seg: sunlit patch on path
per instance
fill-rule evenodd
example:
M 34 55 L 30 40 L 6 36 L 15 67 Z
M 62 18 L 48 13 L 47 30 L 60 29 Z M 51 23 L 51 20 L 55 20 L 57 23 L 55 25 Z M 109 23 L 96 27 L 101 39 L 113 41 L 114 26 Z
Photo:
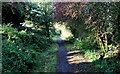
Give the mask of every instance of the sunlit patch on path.
M 77 72 L 97 72 L 97 70 L 93 67 L 91 63 L 93 61 L 85 57 L 83 52 L 80 50 L 75 50 L 73 51 L 68 51 L 67 54 L 67 59 L 68 63 L 74 66 L 74 70 L 75 74 Z
M 90 60 L 85 57 L 84 58 L 84 53 L 83 52 L 79 50 L 74 50 L 76 51 L 71 51 L 67 52 L 67 57 L 69 64 L 78 64 L 84 62 L 93 62 Z
M 93 67 L 91 63 L 92 61 L 85 57 L 83 52 L 80 50 L 68 51 L 64 46 L 64 41 L 60 39 L 59 35 L 58 38 L 59 49 L 58 54 L 58 59 L 57 72 L 76 72 L 74 73 L 79 72 L 97 72 L 95 68 Z

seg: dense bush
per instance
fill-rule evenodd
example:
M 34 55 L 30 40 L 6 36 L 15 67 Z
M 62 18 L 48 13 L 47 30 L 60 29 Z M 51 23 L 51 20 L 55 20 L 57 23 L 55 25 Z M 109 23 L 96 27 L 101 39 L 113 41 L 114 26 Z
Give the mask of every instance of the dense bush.
M 38 60 L 37 59 L 41 57 L 37 56 L 41 54 L 40 53 L 29 47 L 24 47 L 22 43 L 16 42 L 18 43 L 14 43 L 13 41 L 6 40 L 3 40 L 3 45 L 2 49 L 3 53 L 2 51 L 3 55 L 2 59 L 3 65 L 3 72 L 27 72 L 28 70 L 28 72 L 32 70 L 34 65 L 37 65 Z
M 90 37 L 87 38 L 89 39 L 82 40 L 78 40 L 75 42 L 74 49 L 78 49 L 82 50 L 85 54 L 83 55 L 87 57 L 93 61 L 92 64 L 94 64 L 94 66 L 102 72 L 115 72 L 113 73 L 119 72 L 120 68 L 119 69 L 120 63 L 115 54 L 113 54 L 113 52 L 114 51 L 105 53 L 105 55 L 104 59 L 100 59 L 100 57 L 101 51 L 99 46 L 96 42 L 90 41 L 89 40 Z M 108 51 L 115 50 L 115 46 L 111 45 L 108 46 L 110 50 Z
M 41 70 L 42 72 L 47 71 L 46 69 L 49 68 L 49 70 L 54 71 L 55 71 L 55 66 L 54 68 L 54 70 L 51 66 L 54 66 L 56 65 L 52 63 L 50 65 L 50 67 L 47 67 L 46 62 L 51 60 L 52 62 L 54 61 L 55 63 L 56 59 L 55 54 L 48 54 L 47 51 L 50 50 L 56 51 L 56 48 L 57 46 L 52 49 L 48 48 L 49 46 L 50 48 L 50 41 L 52 45 L 52 40 L 50 39 L 55 36 L 56 32 L 54 32 L 54 29 L 51 29 L 53 22 L 51 13 L 52 11 L 52 3 L 48 2 L 44 3 L 38 2 L 39 3 L 33 2 L 3 2 L 2 7 L 3 16 L 2 21 L 3 26 L 1 27 L 0 28 L 0 33 L 4 36 L 2 37 L 3 45 L 2 49 L 3 53 L 2 55 L 3 63 L 3 73 L 6 72 L 31 72 L 36 70 L 39 70 L 38 71 Z M 40 70 L 35 68 L 41 68 L 39 69 Z M 53 56 L 54 58 L 51 57 Z M 12 24 L 9 24 L 10 23 Z
M 78 39 L 74 42 L 75 46 L 75 48 L 83 50 L 98 50 L 99 48 L 99 46 L 97 42 L 96 41 L 95 39 L 94 41 L 94 37 L 90 35 L 91 36 L 84 37 L 87 39 L 81 40 L 83 39 Z
M 15 24 L 12 26 L 19 26 L 19 25 L 22 21 L 23 23 L 26 18 L 26 15 L 29 15 L 25 12 L 31 11 L 30 10 L 31 3 L 25 2 L 3 2 L 2 5 L 2 23 L 7 23 L 5 24 L 10 23 Z M 8 16 L 9 16 L 9 17 L 8 18 Z M 11 20 L 11 18 L 12 18 L 12 19 Z
M 44 45 L 45 47 L 48 43 L 46 37 L 42 35 L 40 35 L 36 33 L 30 32 L 31 31 L 27 32 L 24 30 L 18 32 L 17 29 L 13 28 L 8 25 L 7 26 L 3 25 L 2 30 L 3 36 L 6 35 L 7 35 L 10 40 L 14 41 L 18 41 L 19 39 L 19 42 L 24 43 L 24 46 L 35 45 L 39 47 L 37 48 L 43 48 L 44 50 Z M 34 44 L 33 45 L 33 43 L 34 43 Z
M 42 56 L 38 56 L 42 54 L 39 52 L 41 52 L 45 51 L 47 47 L 49 44 L 47 40 L 46 40 L 44 36 L 41 36 L 37 34 L 31 32 L 29 33 L 25 31 L 19 31 L 18 33 L 17 29 L 13 28 L 9 25 L 3 25 L 1 29 L 2 29 L 1 32 L 3 35 L 3 40 L 2 38 L 3 44 L 2 49 L 3 53 L 2 51 L 3 55 L 2 53 L 3 57 L 2 55 L 3 68 L 3 72 L 27 72 L 32 71 L 39 61 L 43 59 Z
M 97 60 L 92 63 L 94 64 L 96 68 L 100 69 L 102 72 L 106 72 L 119 73 L 120 71 L 120 62 L 119 61 L 114 58 L 116 57 L 111 57 L 113 58 L 105 58 L 105 59 L 101 61 L 102 60 Z
M 52 17 L 51 13 L 52 15 L 52 8 L 53 8 L 52 6 L 53 4 L 49 2 L 44 3 L 38 2 L 39 3 L 31 2 L 3 2 L 2 7 L 2 13 L 3 11 L 2 18 L 2 23 L 5 24 L 11 23 L 13 24 L 12 26 L 16 28 L 19 28 L 19 30 L 24 29 L 26 28 L 21 25 L 23 25 L 22 23 L 26 24 L 30 24 L 32 23 L 36 30 L 37 29 L 41 26 L 44 28 L 45 35 L 48 37 L 50 37 L 49 30 L 49 28 L 52 24 L 53 22 Z M 26 21 L 30 21 L 31 22 L 26 22 Z M 28 30 L 31 30 L 29 27 Z M 26 26 L 25 24 L 24 26 Z
M 70 37 L 66 38 L 66 39 L 73 43 L 76 41 L 76 38 L 72 37 Z

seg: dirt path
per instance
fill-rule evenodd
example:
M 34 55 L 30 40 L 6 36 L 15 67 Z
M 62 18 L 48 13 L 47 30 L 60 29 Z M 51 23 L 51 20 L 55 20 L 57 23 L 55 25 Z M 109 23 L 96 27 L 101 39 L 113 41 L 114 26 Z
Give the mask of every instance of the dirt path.
M 97 71 L 93 66 L 91 63 L 92 61 L 88 59 L 88 58 L 84 56 L 84 52 L 80 51 L 82 50 L 69 51 L 65 48 L 64 44 L 65 42 L 59 38 L 61 37 L 59 35 L 58 38 L 58 44 L 60 49 L 59 50 L 57 54 L 58 55 L 58 59 L 57 72 L 76 72 L 74 73 L 81 72 L 97 72 Z
M 76 50 L 74 51 L 69 51 L 67 55 L 67 60 L 68 58 L 67 62 L 68 61 L 70 65 L 71 63 L 74 67 L 74 71 L 75 73 L 80 72 L 98 72 L 98 71 L 93 65 L 91 60 L 84 56 L 84 52 L 83 52 L 80 50 Z
M 57 72 L 74 72 L 72 65 L 69 64 L 67 60 L 67 54 L 68 50 L 64 47 L 64 41 L 60 39 L 60 36 L 58 36 L 58 43 L 60 48 L 57 55 L 58 55 L 58 61 Z

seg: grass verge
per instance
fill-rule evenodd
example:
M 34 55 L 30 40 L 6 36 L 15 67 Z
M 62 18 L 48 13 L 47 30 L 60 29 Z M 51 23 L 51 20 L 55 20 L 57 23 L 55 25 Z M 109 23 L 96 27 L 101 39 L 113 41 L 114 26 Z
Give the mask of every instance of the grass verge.
M 56 72 L 57 58 L 56 53 L 58 50 L 58 44 L 56 43 L 52 43 L 50 47 L 49 46 L 48 50 L 42 53 L 41 52 L 40 58 L 37 59 L 41 59 L 40 60 L 38 64 L 38 68 L 37 66 L 35 72 Z

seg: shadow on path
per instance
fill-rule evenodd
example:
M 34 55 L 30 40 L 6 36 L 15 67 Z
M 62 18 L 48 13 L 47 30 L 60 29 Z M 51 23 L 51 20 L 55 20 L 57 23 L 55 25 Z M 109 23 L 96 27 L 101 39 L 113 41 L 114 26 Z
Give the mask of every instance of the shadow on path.
M 72 66 L 72 65 L 69 64 L 67 60 L 67 54 L 68 50 L 66 49 L 64 45 L 64 41 L 60 39 L 60 36 L 58 36 L 58 44 L 60 49 L 59 50 L 57 54 L 58 55 L 58 59 L 57 72 L 74 72 L 74 70 Z
M 57 72 L 71 72 L 75 73 L 82 72 L 97 72 L 97 71 L 92 64 L 92 61 L 83 55 L 85 54 L 83 51 L 79 50 L 69 51 L 65 48 L 64 44 L 66 43 L 63 39 L 62 41 L 59 35 L 57 39 L 58 40 L 59 50 L 57 54 L 58 58 Z

